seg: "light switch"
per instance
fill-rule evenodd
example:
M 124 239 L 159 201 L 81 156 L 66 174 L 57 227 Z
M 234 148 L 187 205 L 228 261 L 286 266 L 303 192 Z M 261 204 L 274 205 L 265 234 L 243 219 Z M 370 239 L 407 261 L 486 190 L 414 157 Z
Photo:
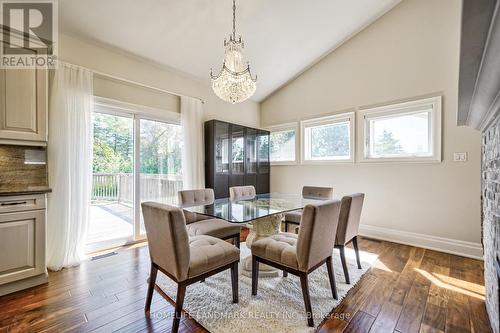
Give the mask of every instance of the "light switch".
M 453 156 L 453 160 L 456 162 L 464 162 L 468 160 L 467 152 L 455 152 Z

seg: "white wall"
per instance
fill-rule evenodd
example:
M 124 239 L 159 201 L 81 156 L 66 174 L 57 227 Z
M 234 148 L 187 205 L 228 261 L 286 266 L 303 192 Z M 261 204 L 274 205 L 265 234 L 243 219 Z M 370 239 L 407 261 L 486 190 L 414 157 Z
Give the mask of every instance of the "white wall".
M 457 0 L 405 0 L 391 11 L 336 50 L 310 69 L 265 100 L 261 105 L 261 118 L 263 127 L 336 112 L 409 99 L 422 96 L 443 95 L 443 162 L 435 164 L 359 164 L 311 166 L 273 166 L 271 173 L 271 187 L 273 191 L 299 192 L 303 185 L 326 185 L 334 187 L 336 197 L 359 191 L 367 193 L 361 224 L 373 227 L 363 229 L 364 233 L 472 256 L 480 256 L 480 134 L 473 129 L 456 127 L 461 2 Z M 453 162 L 453 152 L 469 152 L 469 161 L 465 163 Z M 451 239 L 451 243 L 435 236 Z
M 64 34 L 59 35 L 59 57 L 64 61 L 97 71 L 113 75 L 170 91 L 200 98 L 205 101 L 204 108 L 207 120 L 216 118 L 222 120 L 255 127 L 259 126 L 260 120 L 259 104 L 252 101 L 246 101 L 240 104 L 234 105 L 224 102 L 214 95 L 209 84 L 209 69 L 207 69 L 207 79 L 203 81 L 154 63 L 110 47 Z M 162 96 L 156 93 L 132 86 L 125 87 L 119 87 L 119 82 L 108 82 L 98 77 L 95 83 L 95 89 L 97 93 L 127 97 L 127 92 L 134 88 L 134 96 L 128 93 L 128 97 L 136 99 L 127 102 L 137 102 L 141 98 L 149 100 L 150 106 L 165 108 L 178 112 L 178 102 L 175 96 L 163 96 L 165 101 L 161 100 Z

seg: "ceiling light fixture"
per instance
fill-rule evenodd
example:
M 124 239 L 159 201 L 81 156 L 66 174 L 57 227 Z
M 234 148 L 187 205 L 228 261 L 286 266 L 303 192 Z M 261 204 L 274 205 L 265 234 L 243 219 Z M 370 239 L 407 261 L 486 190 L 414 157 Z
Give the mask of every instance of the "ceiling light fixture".
M 217 96 L 223 100 L 235 104 L 241 102 L 249 98 L 255 93 L 257 77 L 252 78 L 249 64 L 244 65 L 243 60 L 243 52 L 244 44 L 240 35 L 238 40 L 236 40 L 235 18 L 236 14 L 236 7 L 235 0 L 233 0 L 233 26 L 232 35 L 230 35 L 229 41 L 224 40 L 225 54 L 223 65 L 219 74 L 214 76 L 211 70 L 212 89 Z

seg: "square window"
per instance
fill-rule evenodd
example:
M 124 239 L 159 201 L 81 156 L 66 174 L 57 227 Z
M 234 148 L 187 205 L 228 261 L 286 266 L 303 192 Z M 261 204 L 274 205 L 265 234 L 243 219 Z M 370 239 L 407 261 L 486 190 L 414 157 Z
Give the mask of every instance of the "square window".
M 322 162 L 352 162 L 354 158 L 353 148 L 354 146 L 354 113 L 348 113 L 332 116 L 309 120 L 301 122 L 303 137 L 303 162 L 309 162 L 313 163 Z
M 424 161 L 428 160 L 441 161 L 441 151 L 440 147 L 441 141 L 440 125 L 441 117 L 441 101 L 439 97 L 430 99 L 420 100 L 361 111 L 364 121 L 364 143 L 362 161 L 406 161 L 419 160 Z
M 291 128 L 293 129 L 275 130 L 277 131 L 271 130 L 270 139 L 271 143 L 270 148 L 270 158 L 272 163 L 277 162 L 296 162 L 296 128 Z

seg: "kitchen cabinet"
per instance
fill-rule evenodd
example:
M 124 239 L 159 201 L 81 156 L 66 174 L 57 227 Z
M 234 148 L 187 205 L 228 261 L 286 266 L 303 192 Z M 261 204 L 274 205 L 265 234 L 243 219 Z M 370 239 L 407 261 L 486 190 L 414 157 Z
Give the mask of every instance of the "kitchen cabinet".
M 46 194 L 37 194 L 36 195 L 0 196 L 0 251 L 1 255 L 0 260 L 0 296 L 9 293 L 37 285 L 47 281 L 47 274 L 45 254 L 46 239 Z
M 43 69 L 0 69 L 0 143 L 5 144 L 34 145 L 45 146 L 47 141 L 48 102 L 48 85 L 47 70 Z

